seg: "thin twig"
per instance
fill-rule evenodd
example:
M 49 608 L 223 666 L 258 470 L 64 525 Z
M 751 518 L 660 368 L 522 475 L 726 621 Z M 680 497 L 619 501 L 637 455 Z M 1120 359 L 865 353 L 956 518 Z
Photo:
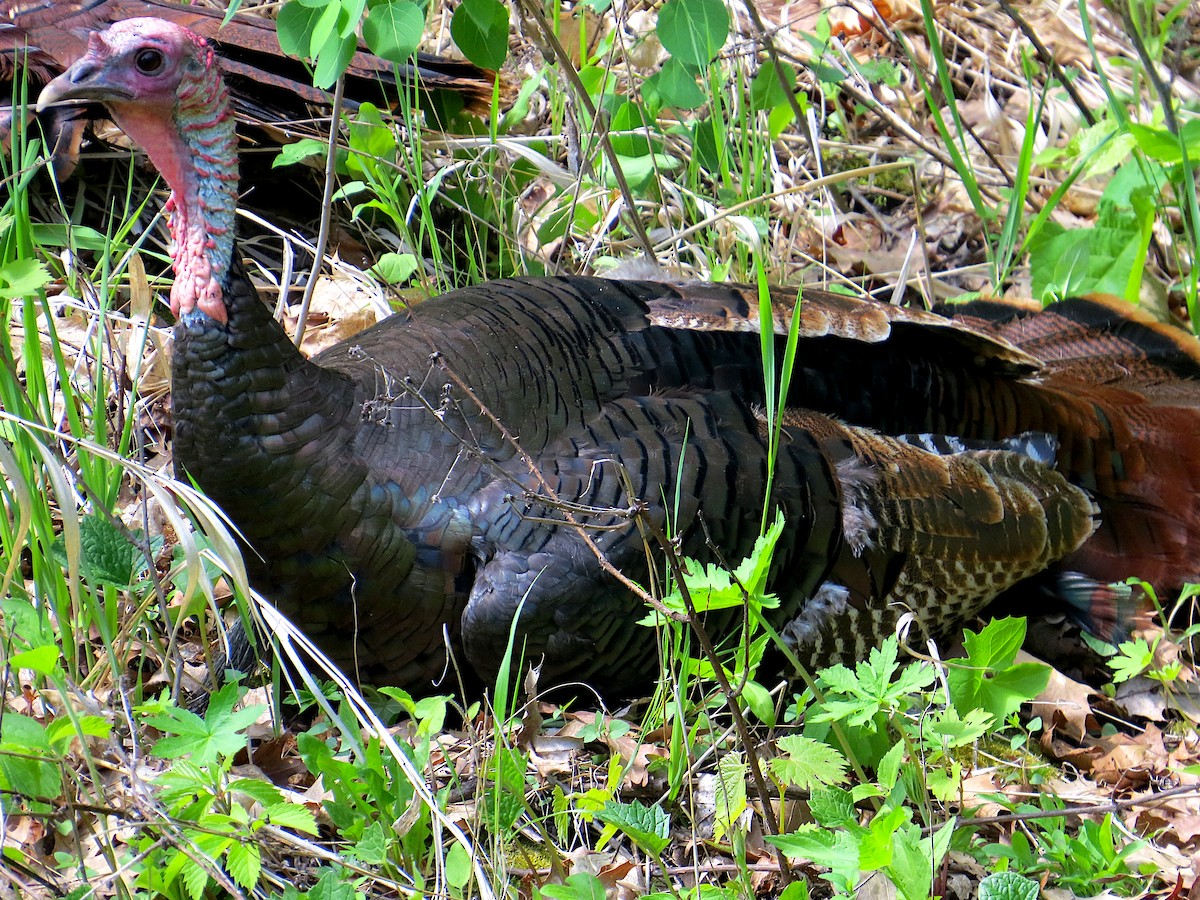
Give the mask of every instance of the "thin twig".
M 324 186 L 318 235 L 316 242 L 314 263 L 300 305 L 294 343 L 298 348 L 302 343 L 308 314 L 317 283 L 317 277 L 329 242 L 332 202 L 336 171 L 337 137 L 341 122 L 341 115 L 344 103 L 344 73 L 337 80 L 334 91 L 324 179 Z

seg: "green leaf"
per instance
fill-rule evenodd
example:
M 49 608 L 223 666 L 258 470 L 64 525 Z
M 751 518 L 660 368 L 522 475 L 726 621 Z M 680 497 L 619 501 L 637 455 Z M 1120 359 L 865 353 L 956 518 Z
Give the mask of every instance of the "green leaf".
M 453 13 L 451 21 L 451 36 L 464 55 L 473 63 L 487 69 L 499 69 L 507 55 L 508 46 L 509 13 L 506 6 L 497 0 L 464 0 Z
M 100 716 L 83 716 L 78 719 L 78 732 L 74 721 L 64 716 L 50 722 L 46 729 L 46 737 L 51 747 L 56 753 L 65 754 L 74 738 L 81 736 L 106 739 L 111 736 L 112 724 Z
M 790 735 L 778 739 L 779 748 L 787 755 L 771 759 L 770 764 L 771 771 L 784 783 L 807 789 L 820 785 L 840 784 L 846 780 L 847 761 L 841 753 L 824 743 L 800 735 Z
M 752 552 L 739 565 L 735 571 L 735 576 L 751 596 L 759 596 L 764 595 L 775 548 L 783 532 L 785 521 L 781 511 L 777 511 L 775 519 L 766 532 L 757 538 Z
M 654 123 L 640 104 L 627 101 L 619 106 L 613 114 L 610 128 L 613 133 L 611 139 L 613 150 L 622 156 L 634 157 L 647 155 L 655 150 L 648 136 Z
M 1037 900 L 1040 893 L 1039 883 L 1032 879 L 1014 872 L 997 872 L 988 875 L 980 881 L 978 888 L 978 900 Z
M 387 0 L 371 8 L 363 24 L 363 37 L 371 51 L 381 57 L 397 64 L 409 62 L 419 43 L 425 26 L 425 17 L 421 8 L 409 0 Z
M 13 654 L 7 662 L 12 669 L 30 669 L 43 676 L 49 675 L 55 669 L 62 654 L 59 648 L 53 644 L 47 644 L 28 651 Z
M 347 872 L 339 867 L 334 869 L 327 869 L 322 872 L 317 882 L 304 896 L 304 900 L 355 900 L 358 895 L 355 879 L 348 876 Z
M 311 138 L 303 138 L 293 143 L 284 145 L 273 161 L 272 168 L 278 168 L 299 163 L 311 158 L 322 158 L 327 154 L 328 146 L 327 142 Z
M 497 834 L 504 834 L 511 830 L 524 811 L 523 798 L 494 786 L 484 793 L 484 823 Z
M 358 841 L 347 851 L 350 856 L 369 865 L 381 865 L 387 861 L 388 853 L 388 837 L 385 827 L 381 822 L 376 821 L 369 824 L 364 830 Z
M 978 634 L 969 629 L 965 629 L 963 643 L 972 664 L 981 667 L 993 667 L 1000 668 L 1012 664 L 1025 639 L 1027 627 L 1025 619 L 1017 617 L 1009 617 L 990 621 Z
M 1026 626 L 1025 619 L 1009 618 L 991 621 L 978 635 L 967 629 L 964 635 L 964 645 L 969 653 L 965 664 L 949 669 L 948 680 L 954 707 L 963 718 L 961 722 L 970 728 L 979 728 L 977 710 L 983 709 L 1000 722 L 1043 691 L 1049 679 L 1049 668 L 1037 663 L 1011 664 L 1025 637 Z M 947 720 L 950 735 L 955 723 Z
M 310 36 L 322 13 L 322 9 L 309 7 L 299 2 L 285 3 L 279 11 L 276 21 L 277 35 L 281 49 L 286 55 L 307 59 L 311 57 Z
M 490 761 L 487 770 L 488 777 L 503 789 L 512 794 L 524 796 L 525 788 L 524 774 L 527 766 L 527 758 L 525 754 L 514 749 L 506 748 L 499 748 Z
M 131 543 L 125 533 L 118 529 L 106 515 L 93 514 L 85 517 L 80 524 L 80 537 L 86 574 L 93 583 L 111 584 L 120 587 L 131 587 L 135 580 L 135 576 L 145 568 L 145 558 L 141 549 Z
M 894 856 L 893 844 L 895 832 L 910 820 L 910 812 L 904 807 L 896 806 L 873 817 L 866 832 L 859 841 L 859 865 L 862 870 L 869 871 L 884 869 L 892 863 Z
M 351 15 L 351 10 L 340 3 L 325 3 L 315 6 L 299 2 L 291 2 L 284 5 L 279 13 L 276 26 L 281 48 L 287 54 L 314 61 L 313 84 L 323 89 L 329 88 L 346 69 L 357 48 L 357 41 L 354 29 L 360 18 L 360 14 Z
M 669 57 L 660 70 L 645 81 L 642 86 L 643 94 L 650 105 L 658 107 L 669 106 L 684 110 L 692 110 L 703 106 L 708 99 L 706 93 L 697 85 L 697 75 L 694 69 L 689 68 L 675 57 Z
M 903 760 L 905 747 L 904 741 L 898 741 L 884 756 L 877 767 L 876 772 L 880 785 L 887 786 L 893 785 L 898 781 L 900 766 Z
M 779 73 L 783 73 L 783 82 L 788 85 L 796 85 L 796 69 L 789 65 L 778 65 L 769 61 L 761 66 L 751 83 L 750 94 L 751 109 L 755 111 L 770 111 L 781 105 L 788 105 L 788 93 L 780 82 Z
M 1113 679 L 1114 684 L 1131 679 L 1152 667 L 1154 660 L 1154 652 L 1144 638 L 1136 638 L 1135 640 L 1123 642 L 1118 647 L 1119 653 L 1107 661 L 1114 674 Z
M 823 865 L 830 865 L 836 833 L 814 824 L 804 824 L 787 834 L 775 835 L 765 835 L 765 840 L 777 847 L 788 857 L 794 859 L 807 859 Z M 854 864 L 857 868 L 857 853 L 854 853 Z
M 313 59 L 314 63 L 313 82 L 316 87 L 323 89 L 329 89 L 347 68 L 357 49 L 357 41 L 354 36 L 343 37 L 333 32 L 326 41 L 315 50 Z
M 448 884 L 457 889 L 461 889 L 469 882 L 473 872 L 470 855 L 461 843 L 455 842 L 446 853 L 445 870 L 445 877 Z
M 386 252 L 380 256 L 370 271 L 387 284 L 395 285 L 407 282 L 419 268 L 419 262 L 414 254 L 404 253 Z
M 1048 222 L 1029 244 L 1033 294 L 1038 299 L 1066 296 L 1094 291 L 1112 293 L 1136 302 L 1142 278 L 1146 253 L 1152 231 L 1155 213 L 1153 204 L 1144 195 L 1133 192 L 1130 197 L 1132 209 L 1101 199 L 1094 228 L 1067 230 Z
M 50 279 L 50 273 L 43 264 L 33 259 L 14 259 L 0 267 L 0 298 L 13 299 L 35 295 Z
M 821 825 L 831 828 L 842 827 L 856 822 L 857 818 L 850 793 L 842 788 L 827 786 L 818 786 L 812 789 L 809 801 L 809 806 L 815 820 Z
M 283 803 L 284 799 L 282 793 L 274 784 L 260 779 L 250 778 L 239 778 L 231 781 L 227 788 L 228 792 L 241 794 L 265 806 Z
M 1135 139 L 1139 148 L 1150 158 L 1171 165 L 1181 162 L 1183 158 L 1182 148 L 1186 145 L 1189 158 L 1194 164 L 1200 153 L 1200 119 L 1193 118 L 1182 125 L 1178 136 L 1161 127 L 1151 127 L 1133 123 L 1128 124 L 1128 129 Z
M 858 838 L 847 830 L 831 831 L 816 825 L 806 824 L 786 835 L 766 835 L 765 840 L 779 848 L 789 858 L 810 860 L 815 863 L 829 867 L 832 871 L 822 876 L 845 893 L 852 893 L 860 867 L 859 862 Z
M 0 743 L 0 789 L 40 799 L 50 799 L 58 797 L 62 788 L 62 779 L 57 765 L 34 757 L 49 753 L 51 748 L 47 730 L 33 718 L 9 711 L 4 714 L 2 739 Z
M 751 711 L 760 721 L 769 726 L 773 726 L 776 720 L 774 699 L 766 688 L 756 681 L 746 681 L 742 687 L 741 696 Z
M 659 11 L 657 33 L 664 47 L 677 59 L 696 68 L 704 68 L 720 52 L 730 32 L 730 19 L 728 10 L 722 0 L 669 0 Z
M 968 746 L 986 734 L 996 723 L 996 717 L 983 709 L 969 709 L 965 716 L 960 714 L 954 706 L 940 710 L 933 718 L 926 733 L 927 745 L 947 749 Z M 1040 687 L 1036 693 L 1042 692 Z
M 579 872 L 566 877 L 564 885 L 545 885 L 540 889 L 542 895 L 557 900 L 605 900 L 607 895 L 605 885 L 598 877 L 587 872 Z
M 668 814 L 659 805 L 645 806 L 639 802 L 623 803 L 609 800 L 595 814 L 597 818 L 618 828 L 644 850 L 654 856 L 659 856 L 670 842 L 669 832 L 670 826 Z
M 264 809 L 264 814 L 267 820 L 273 825 L 312 835 L 317 835 L 318 831 L 315 815 L 306 807 L 300 804 L 285 801 L 268 805 Z
M 736 827 L 738 820 L 747 807 L 746 777 L 747 773 L 747 766 L 740 752 L 726 752 L 718 761 L 715 789 L 715 814 L 714 839 L 719 841 Z
M 225 867 L 234 880 L 240 886 L 247 889 L 253 888 L 258 882 L 261 871 L 261 855 L 258 845 L 250 839 L 233 842 L 229 847 L 225 857 Z
M 266 707 L 260 704 L 237 710 L 232 709 L 239 699 L 240 690 L 236 683 L 226 685 L 212 695 L 204 720 L 187 709 L 172 707 L 159 707 L 157 712 L 144 716 L 144 723 L 173 736 L 160 739 L 151 750 L 154 754 L 163 758 L 178 758 L 188 754 L 195 765 L 202 766 L 228 758 L 246 745 L 246 739 L 243 730 L 256 721 Z
M 197 862 L 189 859 L 184 863 L 181 875 L 185 888 L 190 896 L 196 900 L 201 900 L 210 881 L 207 871 Z
M 893 841 L 893 862 L 883 869 L 896 886 L 899 894 L 905 900 L 928 900 L 931 890 L 934 871 L 938 869 L 949 847 L 956 820 L 952 818 L 930 837 L 923 836 L 918 826 L 911 824 L 895 833 Z

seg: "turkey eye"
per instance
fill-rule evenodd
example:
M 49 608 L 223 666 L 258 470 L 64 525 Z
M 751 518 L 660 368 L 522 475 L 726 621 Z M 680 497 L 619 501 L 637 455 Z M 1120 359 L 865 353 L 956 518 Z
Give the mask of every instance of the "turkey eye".
M 149 75 L 154 75 L 162 68 L 164 61 L 163 55 L 160 51 L 152 49 L 144 49 L 139 52 L 136 57 L 135 62 L 137 68 L 142 74 Z

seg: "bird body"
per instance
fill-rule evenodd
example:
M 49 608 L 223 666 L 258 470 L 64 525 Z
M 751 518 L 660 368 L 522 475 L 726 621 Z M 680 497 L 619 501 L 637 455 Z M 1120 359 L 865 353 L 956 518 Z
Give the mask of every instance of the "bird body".
M 446 641 L 484 678 L 495 675 L 513 628 L 528 658 L 544 660 L 543 679 L 584 679 L 615 695 L 643 685 L 655 667 L 652 634 L 634 625 L 642 603 L 613 571 L 646 585 L 655 575 L 645 535 L 672 534 L 687 555 L 735 560 L 752 549 L 766 507 L 781 510 L 788 525 L 771 564 L 771 588 L 781 599 L 775 618 L 808 663 L 856 659 L 911 613 L 919 630 L 937 635 L 959 626 L 1000 593 L 1076 554 L 1084 565 L 1124 551 L 1123 525 L 1175 541 L 1164 556 L 1157 547 L 1126 557 L 1127 575 L 1153 560 L 1165 583 L 1195 577 L 1200 525 L 1192 496 L 1175 503 L 1151 475 L 1160 458 L 1185 467 L 1196 459 L 1200 360 L 1194 341 L 1100 300 L 1017 316 L 967 304 L 954 318 L 809 290 L 798 305 L 782 290 L 771 296 L 777 333 L 799 314 L 800 352 L 768 493 L 769 439 L 762 380 L 757 291 L 741 287 L 576 278 L 518 278 L 481 284 L 418 304 L 307 361 L 261 303 L 237 259 L 232 230 L 237 169 L 224 86 L 206 43 L 173 23 L 137 18 L 92 35 L 86 55 L 44 90 L 39 105 L 70 98 L 103 102 L 171 184 L 175 245 L 173 393 L 176 467 L 222 505 L 246 539 L 250 579 L 339 663 L 364 680 L 422 690 L 443 667 Z M 1115 520 L 1096 551 L 1097 505 Z M 1113 384 L 1086 381 L 1092 351 Z

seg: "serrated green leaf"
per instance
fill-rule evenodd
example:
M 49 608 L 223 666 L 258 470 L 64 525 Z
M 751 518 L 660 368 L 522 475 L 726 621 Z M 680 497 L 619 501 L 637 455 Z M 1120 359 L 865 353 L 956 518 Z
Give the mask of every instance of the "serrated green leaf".
M 521 795 L 516 795 L 493 786 L 484 793 L 484 822 L 490 828 L 495 830 L 497 834 L 503 834 L 511 830 L 524 811 L 523 799 Z
M 225 868 L 237 884 L 246 889 L 254 887 L 258 882 L 261 872 L 261 853 L 258 846 L 251 840 L 235 841 L 228 849 L 225 859 Z
M 980 667 L 994 667 L 998 668 L 1011 665 L 1024 642 L 1027 628 L 1025 619 L 1016 616 L 992 620 L 976 634 L 970 629 L 964 629 L 963 642 L 971 664 Z
M 746 782 L 747 770 L 746 764 L 740 752 L 728 752 L 718 759 L 715 789 L 715 811 L 714 839 L 719 841 L 734 828 L 735 824 L 746 808 L 747 804 Z
M 317 835 L 318 831 L 315 815 L 306 807 L 298 803 L 286 802 L 280 802 L 265 807 L 264 813 L 269 822 L 273 825 L 312 835 Z
M 230 781 L 227 790 L 231 793 L 240 793 L 266 806 L 283 803 L 284 799 L 281 791 L 274 784 L 260 779 L 250 778 L 240 778 Z
M 182 865 L 181 877 L 186 891 L 193 900 L 203 900 L 205 890 L 209 882 L 209 876 L 203 867 L 195 861 L 188 860 Z
M 929 742 L 944 749 L 968 746 L 990 731 L 996 724 L 996 717 L 984 709 L 970 709 L 965 716 L 961 716 L 955 707 L 947 707 L 933 717 L 928 733 Z
M 663 45 L 671 55 L 686 64 L 699 68 L 705 67 L 722 50 L 730 30 L 730 18 L 728 10 L 722 0 L 668 0 L 659 11 L 657 33 Z
M 792 859 L 807 859 L 827 866 L 834 846 L 835 833 L 813 824 L 804 824 L 787 834 L 763 836 L 767 842 L 777 847 L 787 856 Z M 857 865 L 857 854 L 855 854 L 855 865 Z
M 860 866 L 857 837 L 846 831 L 830 831 L 815 825 L 806 824 L 785 835 L 767 835 L 764 840 L 774 845 L 790 858 L 808 859 L 820 865 L 829 867 L 832 871 L 822 876 L 840 890 L 848 893 L 853 891 Z
M 24 748 L 26 752 L 48 751 L 52 749 L 46 728 L 32 717 L 13 712 L 5 711 L 3 720 L 4 730 L 0 738 L 3 744 L 10 748 Z
M 956 820 L 952 818 L 930 837 L 923 836 L 920 829 L 914 824 L 909 823 L 907 827 L 897 830 L 893 837 L 893 861 L 883 869 L 895 885 L 902 900 L 929 900 L 934 874 L 948 850 Z
M 0 789 L 35 798 L 49 800 L 59 797 L 62 790 L 62 778 L 57 766 L 49 762 L 31 758 L 27 755 L 29 751 L 18 742 L 10 742 L 6 733 L 6 740 L 0 744 Z M 9 718 L 16 715 L 12 713 L 6 713 L 5 718 L 6 731 Z
M 228 684 L 212 695 L 207 713 L 203 720 L 184 708 L 163 707 L 155 714 L 145 715 L 143 721 L 173 737 L 161 738 L 152 749 L 153 753 L 163 758 L 176 758 L 189 754 L 194 765 L 203 766 L 230 756 L 246 745 L 246 738 L 242 731 L 257 720 L 266 707 L 260 704 L 238 710 L 232 708 L 239 696 L 239 687 L 235 684 Z
M 784 783 L 807 789 L 820 785 L 840 784 L 846 780 L 847 761 L 841 753 L 824 743 L 800 735 L 791 735 L 778 739 L 779 748 L 787 755 L 771 759 L 770 764 L 772 772 Z
M 639 802 L 623 803 L 609 800 L 595 814 L 597 818 L 618 828 L 643 849 L 655 856 L 660 855 L 670 842 L 669 832 L 670 826 L 668 814 L 658 805 L 645 806 Z
M 1040 885 L 1032 879 L 1015 872 L 997 872 L 988 875 L 980 881 L 978 888 L 978 900 L 1037 900 L 1040 893 Z
M 346 851 L 348 855 L 365 863 L 373 865 L 381 865 L 387 860 L 388 850 L 388 836 L 386 828 L 381 822 L 376 821 L 371 823 L 364 829 L 361 837 L 355 844 Z
M 50 273 L 41 262 L 31 259 L 14 259 L 0 266 L 0 298 L 15 299 L 34 295 L 50 281 Z
M 849 792 L 841 788 L 829 786 L 817 786 L 812 789 L 809 801 L 810 810 L 815 820 L 823 826 L 833 828 L 846 826 L 857 821 L 853 801 Z
M 355 880 L 347 877 L 344 870 L 338 868 L 324 870 L 316 883 L 304 896 L 304 900 L 355 900 L 358 895 Z
M 765 591 L 771 564 L 775 548 L 784 530 L 784 518 L 782 512 L 778 512 L 771 526 L 757 538 L 752 552 L 738 566 L 735 571 L 736 578 L 752 596 L 762 595 Z
M 145 560 L 142 550 L 130 543 L 125 534 L 114 525 L 107 516 L 93 514 L 85 517 L 80 524 L 80 538 L 83 551 L 85 569 L 90 580 L 94 583 L 112 584 L 121 588 L 133 585 L 136 573 L 144 568 Z
M 882 758 L 877 768 L 877 777 L 880 785 L 887 786 L 895 784 L 898 779 L 900 766 L 904 757 L 905 746 L 904 741 L 898 741 Z

